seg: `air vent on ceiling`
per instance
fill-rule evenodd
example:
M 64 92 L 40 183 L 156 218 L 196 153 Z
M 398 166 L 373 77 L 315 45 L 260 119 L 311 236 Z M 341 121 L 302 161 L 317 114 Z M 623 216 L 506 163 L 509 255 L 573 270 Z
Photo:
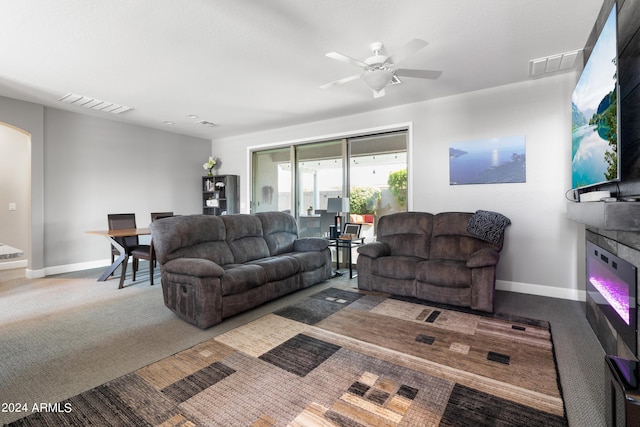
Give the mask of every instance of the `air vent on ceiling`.
M 195 122 L 195 124 L 203 125 L 204 126 L 211 127 L 215 126 L 215 123 L 208 121 L 204 120 L 200 120 L 200 121 Z
M 530 76 L 534 77 L 566 70 L 575 67 L 578 58 L 582 52 L 582 50 L 573 51 L 536 59 L 530 61 Z
M 79 106 L 98 111 L 106 112 L 114 114 L 120 114 L 132 110 L 132 108 L 118 104 L 72 93 L 69 93 L 58 99 L 61 102 L 73 105 Z

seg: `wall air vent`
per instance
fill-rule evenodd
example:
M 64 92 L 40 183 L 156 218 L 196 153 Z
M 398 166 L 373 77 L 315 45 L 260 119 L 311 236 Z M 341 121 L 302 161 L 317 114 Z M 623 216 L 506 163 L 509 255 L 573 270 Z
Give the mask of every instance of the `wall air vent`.
M 577 50 L 569 52 L 536 59 L 529 61 L 530 77 L 537 77 L 543 75 L 571 69 L 578 63 L 578 58 L 581 58 L 582 50 Z
M 114 103 L 72 93 L 69 93 L 58 99 L 61 102 L 86 108 L 98 111 L 106 112 L 114 114 L 120 114 L 133 109 L 133 108 Z

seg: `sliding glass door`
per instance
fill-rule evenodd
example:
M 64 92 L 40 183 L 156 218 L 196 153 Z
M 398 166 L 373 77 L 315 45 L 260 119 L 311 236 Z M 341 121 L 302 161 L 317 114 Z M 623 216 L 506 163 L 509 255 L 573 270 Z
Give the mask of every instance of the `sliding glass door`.
M 322 236 L 328 233 L 329 226 L 336 214 L 327 210 L 329 198 L 344 197 L 344 179 L 343 154 L 345 141 L 341 140 L 295 146 L 297 178 L 296 182 L 297 206 L 297 215 L 300 235 L 305 237 Z
M 370 222 L 372 216 L 376 218 L 388 214 L 407 210 L 407 137 L 406 132 L 397 132 L 393 133 L 348 139 L 349 155 L 349 193 L 351 209 L 351 214 L 366 215 L 366 222 Z M 363 222 L 363 217 L 357 219 Z
M 337 213 L 328 211 L 328 198 L 349 198 L 349 212 L 344 212 L 346 221 L 362 223 L 362 232 L 369 242 L 375 238 L 375 229 L 378 217 L 408 209 L 407 167 L 407 131 L 398 131 L 388 133 L 309 143 L 252 152 L 252 213 L 276 210 L 290 212 L 297 218 L 300 236 L 326 236 Z
M 291 212 L 292 200 L 292 190 L 293 186 L 291 162 L 291 147 L 285 147 L 268 150 L 252 152 L 252 196 L 251 211 L 254 213 L 272 211 L 282 211 Z

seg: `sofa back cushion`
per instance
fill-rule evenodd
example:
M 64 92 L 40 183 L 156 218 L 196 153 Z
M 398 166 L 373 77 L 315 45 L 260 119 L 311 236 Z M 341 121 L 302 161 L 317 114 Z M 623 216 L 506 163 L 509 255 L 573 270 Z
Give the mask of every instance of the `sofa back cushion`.
M 297 225 L 294 217 L 288 213 L 280 212 L 262 212 L 254 215 L 259 218 L 262 224 L 263 236 L 268 247 L 270 255 L 273 256 L 294 251 L 294 242 L 298 237 Z
M 233 263 L 239 264 L 243 264 L 257 259 L 269 257 L 269 250 L 263 236 L 262 223 L 256 215 L 242 214 L 220 216 L 226 227 L 226 240 L 230 250 L 233 255 Z
M 377 240 L 385 243 L 389 246 L 391 255 L 398 256 L 411 256 L 429 259 L 430 253 L 430 242 L 432 229 L 433 215 L 429 213 L 415 212 L 401 212 L 383 216 L 379 220 L 377 232 Z
M 225 225 L 219 217 L 204 215 L 188 215 L 163 218 L 152 222 L 150 226 L 156 257 L 161 264 L 176 258 L 201 258 L 213 261 L 220 265 L 228 264 L 233 262 L 233 255 L 226 241 L 226 232 Z
M 434 215 L 433 222 L 433 229 L 430 255 L 431 259 L 440 259 L 466 261 L 472 253 L 484 248 L 491 248 L 500 251 L 502 244 L 502 239 L 497 245 L 478 238 L 467 231 L 468 224 L 473 214 L 465 212 L 445 212 Z

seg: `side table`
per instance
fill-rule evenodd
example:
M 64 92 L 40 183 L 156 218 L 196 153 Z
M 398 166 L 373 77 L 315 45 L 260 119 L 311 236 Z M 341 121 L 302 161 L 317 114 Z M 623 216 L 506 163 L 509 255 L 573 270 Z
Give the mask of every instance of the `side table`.
M 329 247 L 336 247 L 336 270 L 340 270 L 340 254 L 339 256 L 340 249 L 347 250 L 348 255 L 349 277 L 351 279 L 357 277 L 357 272 L 354 276 L 353 272 L 352 261 L 352 249 L 363 245 L 365 237 L 358 237 L 360 238 L 348 239 L 339 239 L 341 238 L 333 239 L 329 239 Z

